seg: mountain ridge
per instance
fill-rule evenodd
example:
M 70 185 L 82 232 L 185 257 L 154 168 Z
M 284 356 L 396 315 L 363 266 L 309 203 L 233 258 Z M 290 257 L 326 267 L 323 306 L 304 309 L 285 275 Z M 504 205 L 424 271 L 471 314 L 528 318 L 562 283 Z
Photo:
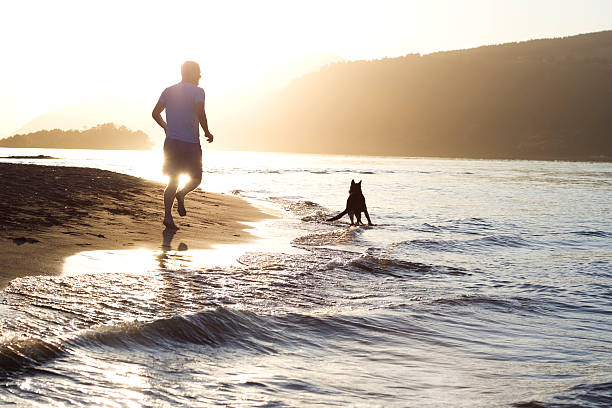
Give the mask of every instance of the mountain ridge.
M 293 81 L 269 108 L 260 112 L 259 119 L 251 122 L 247 132 L 266 136 L 257 150 L 267 150 L 318 153 L 518 159 L 607 160 L 612 157 L 612 117 L 606 108 L 612 105 L 612 30 L 556 39 L 533 40 L 421 55 L 412 53 L 402 57 L 345 62 L 329 65 Z

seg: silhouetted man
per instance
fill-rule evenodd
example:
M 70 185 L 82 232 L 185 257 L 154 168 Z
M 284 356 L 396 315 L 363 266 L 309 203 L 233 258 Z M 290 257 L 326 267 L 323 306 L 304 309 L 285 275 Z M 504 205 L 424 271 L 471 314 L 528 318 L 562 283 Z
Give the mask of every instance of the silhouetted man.
M 178 204 L 178 214 L 185 217 L 186 213 L 184 202 L 186 194 L 198 187 L 201 182 L 202 174 L 202 152 L 200 144 L 199 127 L 200 124 L 209 143 L 213 141 L 213 135 L 209 132 L 205 110 L 205 91 L 198 86 L 201 75 L 200 67 L 196 62 L 188 61 L 181 66 L 182 81 L 165 89 L 162 93 L 152 113 L 154 120 L 165 130 L 166 136 L 164 144 L 164 160 L 163 173 L 169 176 L 169 181 L 164 193 L 164 201 L 165 213 L 163 223 L 167 228 L 178 229 L 173 219 L 172 208 L 175 197 Z M 190 181 L 181 189 L 177 191 L 179 180 L 179 174 L 187 173 L 190 177 Z M 161 113 L 166 108 L 166 121 L 162 118 Z

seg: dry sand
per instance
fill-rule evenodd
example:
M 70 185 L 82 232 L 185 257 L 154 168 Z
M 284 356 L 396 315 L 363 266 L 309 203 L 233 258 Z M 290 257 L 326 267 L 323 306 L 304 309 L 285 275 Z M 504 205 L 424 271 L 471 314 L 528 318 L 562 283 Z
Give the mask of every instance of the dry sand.
M 164 241 L 162 184 L 108 171 L 87 168 L 42 166 L 0 163 L 0 271 L 0 288 L 6 286 L 10 280 L 20 276 L 61 273 L 65 258 L 81 251 L 142 248 L 157 249 L 169 244 L 167 233 Z M 180 228 L 172 238 L 173 242 L 184 242 L 190 249 L 207 249 L 214 244 L 243 243 L 252 238 L 241 223 L 271 217 L 241 199 L 226 195 L 195 191 L 186 197 L 187 217 L 179 217 L 174 209 L 175 221 Z

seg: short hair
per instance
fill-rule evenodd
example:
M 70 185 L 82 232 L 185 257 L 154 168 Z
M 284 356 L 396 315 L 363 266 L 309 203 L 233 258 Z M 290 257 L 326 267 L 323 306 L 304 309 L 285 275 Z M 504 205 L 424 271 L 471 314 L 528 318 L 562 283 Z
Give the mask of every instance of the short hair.
M 187 61 L 182 64 L 181 69 L 181 75 L 184 77 L 194 72 L 200 72 L 200 68 L 199 64 L 193 61 Z

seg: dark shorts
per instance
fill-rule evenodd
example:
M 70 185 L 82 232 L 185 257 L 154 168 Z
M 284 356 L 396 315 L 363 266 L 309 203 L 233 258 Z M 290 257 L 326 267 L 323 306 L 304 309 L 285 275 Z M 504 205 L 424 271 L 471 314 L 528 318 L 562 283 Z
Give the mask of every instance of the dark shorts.
M 185 173 L 189 174 L 193 178 L 201 177 L 202 171 L 202 151 L 199 143 L 193 143 L 185 142 L 171 138 L 166 138 L 164 144 L 164 162 L 162 171 L 166 175 L 173 176 Z

